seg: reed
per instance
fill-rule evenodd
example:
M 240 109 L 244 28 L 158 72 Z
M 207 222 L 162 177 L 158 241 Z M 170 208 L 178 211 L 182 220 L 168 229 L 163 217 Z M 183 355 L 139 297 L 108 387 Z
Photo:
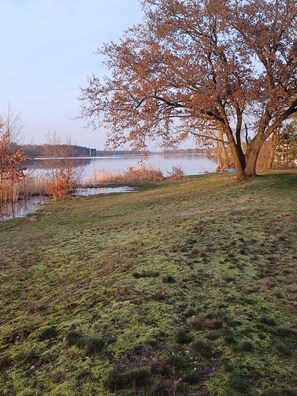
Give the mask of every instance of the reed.
M 21 195 L 25 197 L 31 196 L 44 195 L 46 190 L 47 178 L 44 176 L 33 176 L 25 178 L 21 183 L 20 188 Z
M 94 181 L 99 183 L 102 184 L 113 183 L 117 183 L 121 181 L 122 177 L 121 173 L 119 172 L 110 172 L 103 170 L 101 171 L 100 171 L 95 174 Z
M 124 181 L 132 182 L 153 181 L 160 181 L 164 179 L 164 177 L 162 173 L 159 169 L 155 169 L 152 167 L 141 164 L 139 167 L 131 167 L 127 169 L 123 176 L 124 177 Z
M 30 176 L 32 177 L 27 177 L 13 183 L 7 180 L 3 181 L 0 191 L 0 201 L 4 203 L 5 202 L 15 202 L 21 199 L 25 199 L 31 196 L 44 195 L 46 190 L 46 177 L 36 177 Z
M 137 167 L 130 167 L 123 173 L 117 172 L 119 171 L 114 172 L 110 172 L 103 170 L 95 174 L 94 179 L 88 181 L 87 183 L 91 182 L 101 184 L 106 184 L 134 182 L 155 181 L 160 181 L 164 179 L 162 172 L 158 169 L 154 169 L 153 167 L 145 165 L 142 163 Z

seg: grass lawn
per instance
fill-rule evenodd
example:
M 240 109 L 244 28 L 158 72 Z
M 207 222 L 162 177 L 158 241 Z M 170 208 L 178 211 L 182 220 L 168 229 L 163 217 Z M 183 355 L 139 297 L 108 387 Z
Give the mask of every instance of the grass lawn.
M 296 298 L 297 242 L 297 174 L 271 174 L 238 184 L 231 175 L 210 175 L 141 186 L 138 193 L 70 199 L 50 203 L 37 213 L 25 218 L 0 223 L 1 298 L 0 303 L 0 395 L 81 395 L 112 396 L 144 395 L 224 396 L 249 395 L 284 396 L 297 395 L 297 302 Z

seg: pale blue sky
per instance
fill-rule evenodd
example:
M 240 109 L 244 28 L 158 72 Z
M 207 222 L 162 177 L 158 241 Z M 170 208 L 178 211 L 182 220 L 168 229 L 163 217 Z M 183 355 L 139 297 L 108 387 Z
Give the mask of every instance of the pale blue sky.
M 23 142 L 45 143 L 48 131 L 56 131 L 57 135 L 71 137 L 72 143 L 92 147 L 103 148 L 105 141 L 105 132 L 85 129 L 85 122 L 76 118 L 80 111 L 80 104 L 77 98 L 80 94 L 79 87 L 87 86 L 87 77 L 93 73 L 97 75 L 103 73 L 100 57 L 94 53 L 103 43 L 120 38 L 124 30 L 141 20 L 141 7 L 138 0 L 0 0 L 0 13 L 1 17 L 0 32 L 0 111 L 6 108 L 8 104 L 16 111 L 21 113 L 24 124 L 23 133 Z

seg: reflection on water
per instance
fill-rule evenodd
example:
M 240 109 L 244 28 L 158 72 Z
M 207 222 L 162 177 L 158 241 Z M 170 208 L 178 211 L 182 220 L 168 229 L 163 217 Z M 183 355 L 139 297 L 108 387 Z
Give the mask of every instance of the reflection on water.
M 130 167 L 137 167 L 141 161 L 145 161 L 145 165 L 150 166 L 161 171 L 165 177 L 171 172 L 173 167 L 180 167 L 183 171 L 185 175 L 192 175 L 210 172 L 214 172 L 217 166 L 216 163 L 203 155 L 165 155 L 152 154 L 144 159 L 141 155 L 129 154 L 121 155 L 79 158 L 68 158 L 64 159 L 70 167 L 76 168 L 76 173 L 78 177 L 78 181 L 84 184 L 89 182 L 91 184 L 100 171 L 111 172 L 124 172 Z M 9 203 L 2 208 L 2 217 L 0 211 L 0 219 L 5 220 L 15 217 L 23 217 L 35 211 L 44 203 L 48 201 L 48 197 L 33 197 L 29 199 L 16 202 L 12 207 Z M 26 166 L 30 174 L 37 176 L 46 176 L 50 169 L 55 168 L 57 159 L 37 159 L 27 163 Z M 134 192 L 133 188 L 125 187 L 107 188 L 93 188 L 77 189 L 74 194 L 77 196 L 87 196 L 101 194 L 117 193 Z
M 75 196 L 91 196 L 104 194 L 117 193 L 121 193 L 134 192 L 138 191 L 134 188 L 126 186 L 121 186 L 119 187 L 101 187 L 83 188 L 79 188 L 75 189 L 72 195 Z
M 49 198 L 44 196 L 34 196 L 36 197 L 31 197 L 28 199 L 23 199 L 13 203 L 14 204 L 8 203 L 3 204 L 2 208 L 1 209 L 1 220 L 7 220 L 13 218 L 19 218 L 24 217 L 28 214 L 34 212 L 43 204 L 44 204 L 49 201 Z
M 84 182 L 94 180 L 100 171 L 111 172 L 124 172 L 130 167 L 137 167 L 143 160 L 145 165 L 150 166 L 161 171 L 165 177 L 171 172 L 173 167 L 180 167 L 183 171 L 185 175 L 195 175 L 203 173 L 214 172 L 217 166 L 217 163 L 203 155 L 166 155 L 152 154 L 145 158 L 140 155 L 134 154 L 124 155 L 104 156 L 99 157 L 75 158 L 67 159 L 67 161 L 71 161 L 71 165 L 79 172 L 79 181 L 83 183 Z M 27 168 L 32 170 L 37 174 L 43 174 L 48 170 L 54 167 L 55 160 L 37 159 L 28 164 Z
M 50 198 L 43 196 L 39 196 L 37 197 L 32 197 L 28 199 L 24 200 L 20 200 L 12 204 L 10 203 L 4 204 L 1 209 L 1 213 L 0 220 L 8 220 L 14 218 L 21 218 L 26 216 L 27 214 L 35 212 L 40 206 L 48 202 Z M 117 193 L 125 193 L 138 191 L 134 188 L 126 186 L 121 186 L 119 187 L 108 187 L 96 188 L 98 187 L 90 188 L 78 188 L 73 192 L 72 196 L 90 196 L 106 194 Z
M 65 164 L 67 167 L 72 168 L 79 168 L 87 166 L 91 163 L 92 159 L 89 157 L 84 158 L 76 157 L 74 158 L 54 159 L 48 158 L 38 159 L 34 159 L 26 161 L 24 165 L 25 165 L 26 169 L 30 170 L 33 169 L 46 170 L 55 168 L 61 166 L 61 164 Z

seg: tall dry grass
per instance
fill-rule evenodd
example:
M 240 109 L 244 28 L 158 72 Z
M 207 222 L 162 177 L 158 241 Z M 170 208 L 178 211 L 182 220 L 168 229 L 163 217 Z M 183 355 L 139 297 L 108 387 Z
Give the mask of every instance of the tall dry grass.
M 116 172 L 110 172 L 103 170 L 102 171 L 96 172 L 94 177 L 93 181 L 98 183 L 101 184 L 109 184 L 121 182 L 123 176 L 120 172 L 114 171 Z
M 129 167 L 126 171 L 122 173 L 118 172 L 109 172 L 104 170 L 97 172 L 92 180 L 88 180 L 87 183 L 91 183 L 106 184 L 134 182 L 155 181 L 162 181 L 164 178 L 163 173 L 158 169 L 154 169 L 153 167 L 146 165 L 142 163 L 137 167 Z
M 48 179 L 44 176 L 30 176 L 32 177 L 28 177 L 25 179 L 20 187 L 21 189 L 21 194 L 25 197 L 29 196 L 44 195 L 46 190 L 47 180 Z
M 0 200 L 3 202 L 15 202 L 21 199 L 25 199 L 31 196 L 44 195 L 46 191 L 46 186 L 47 182 L 45 177 L 37 177 L 29 176 L 12 184 L 11 181 L 4 180 L 0 193 Z
M 45 178 L 41 177 L 29 177 L 23 179 L 12 182 L 11 180 L 4 180 L 1 185 L 0 192 L 0 219 L 4 219 L 7 215 L 14 218 L 16 214 L 16 206 L 18 201 L 22 200 L 25 202 L 31 197 L 44 195 L 45 191 L 46 182 Z

